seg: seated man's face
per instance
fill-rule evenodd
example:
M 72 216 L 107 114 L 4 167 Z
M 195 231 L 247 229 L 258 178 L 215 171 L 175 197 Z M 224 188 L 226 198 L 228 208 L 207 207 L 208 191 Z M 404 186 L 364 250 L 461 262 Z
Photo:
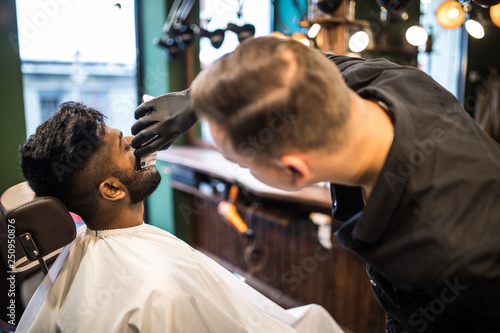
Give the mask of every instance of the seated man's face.
M 133 137 L 124 137 L 122 132 L 117 129 L 106 127 L 104 141 L 111 147 L 110 151 L 111 157 L 109 163 L 111 163 L 112 175 L 118 178 L 127 188 L 129 192 L 131 204 L 136 204 L 142 201 L 150 195 L 157 187 L 161 181 L 161 177 L 157 170 L 153 167 L 147 170 L 139 172 L 135 172 L 135 161 L 134 150 L 130 144 Z

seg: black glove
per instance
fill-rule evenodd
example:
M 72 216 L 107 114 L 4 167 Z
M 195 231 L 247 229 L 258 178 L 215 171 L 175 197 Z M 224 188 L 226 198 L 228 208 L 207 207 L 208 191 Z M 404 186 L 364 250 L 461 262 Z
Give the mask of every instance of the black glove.
M 136 157 L 141 157 L 159 150 L 165 150 L 180 136 L 189 130 L 197 122 L 197 117 L 192 106 L 190 99 L 190 89 L 179 92 L 174 92 L 163 95 L 141 104 L 135 111 L 135 119 L 138 119 L 131 129 L 132 134 L 135 136 L 130 145 L 136 149 L 134 153 Z

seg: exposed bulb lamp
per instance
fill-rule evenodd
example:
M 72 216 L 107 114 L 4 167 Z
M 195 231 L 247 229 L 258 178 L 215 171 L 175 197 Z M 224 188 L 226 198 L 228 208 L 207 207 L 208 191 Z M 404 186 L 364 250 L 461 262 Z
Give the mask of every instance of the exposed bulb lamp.
M 280 38 L 286 38 L 288 37 L 284 34 L 278 31 L 273 31 L 270 35 L 270 36 Z
M 308 37 L 312 39 L 316 37 L 321 29 L 321 25 L 317 23 L 315 23 L 309 28 L 308 33 Z
M 490 7 L 490 17 L 493 23 L 498 27 L 500 27 L 500 4 Z
M 483 26 L 477 21 L 473 20 L 474 19 L 470 19 L 465 22 L 465 27 L 468 33 L 473 37 L 477 39 L 480 39 L 484 37 L 485 33 Z
M 422 27 L 417 25 L 410 27 L 406 32 L 405 36 L 408 43 L 414 46 L 418 46 L 422 45 L 426 43 L 428 39 L 428 34 L 426 30 Z
M 459 27 L 463 24 L 465 17 L 465 12 L 462 6 L 459 2 L 453 0 L 443 1 L 436 11 L 436 16 L 439 24 L 444 28 L 449 29 L 454 29 Z
M 291 37 L 292 39 L 301 43 L 307 46 L 310 46 L 310 42 L 308 38 L 305 34 L 298 32 L 294 32 Z
M 369 35 L 364 31 L 359 31 L 355 33 L 350 37 L 348 44 L 349 49 L 353 52 L 361 52 L 366 49 L 369 44 L 370 40 Z

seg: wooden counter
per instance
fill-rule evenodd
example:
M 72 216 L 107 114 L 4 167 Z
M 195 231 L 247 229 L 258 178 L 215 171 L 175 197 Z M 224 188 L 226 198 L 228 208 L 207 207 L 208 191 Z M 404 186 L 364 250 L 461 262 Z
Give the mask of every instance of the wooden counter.
M 214 150 L 206 148 L 186 147 L 178 147 L 174 146 L 165 151 L 158 152 L 158 159 L 174 164 L 181 165 L 206 174 L 226 181 L 229 183 L 236 183 L 258 196 L 265 198 L 273 199 L 310 205 L 314 207 L 331 208 L 331 198 L 329 189 L 316 186 L 312 186 L 296 191 L 290 192 L 277 189 L 269 186 L 261 182 L 251 175 L 248 169 L 242 168 L 238 165 L 227 160 L 218 152 Z

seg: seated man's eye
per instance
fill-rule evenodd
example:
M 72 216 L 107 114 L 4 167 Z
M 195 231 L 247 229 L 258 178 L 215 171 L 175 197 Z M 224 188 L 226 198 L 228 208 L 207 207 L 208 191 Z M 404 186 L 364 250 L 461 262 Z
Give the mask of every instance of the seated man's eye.
M 132 145 L 130 144 L 126 146 L 125 151 L 128 151 L 132 149 Z

